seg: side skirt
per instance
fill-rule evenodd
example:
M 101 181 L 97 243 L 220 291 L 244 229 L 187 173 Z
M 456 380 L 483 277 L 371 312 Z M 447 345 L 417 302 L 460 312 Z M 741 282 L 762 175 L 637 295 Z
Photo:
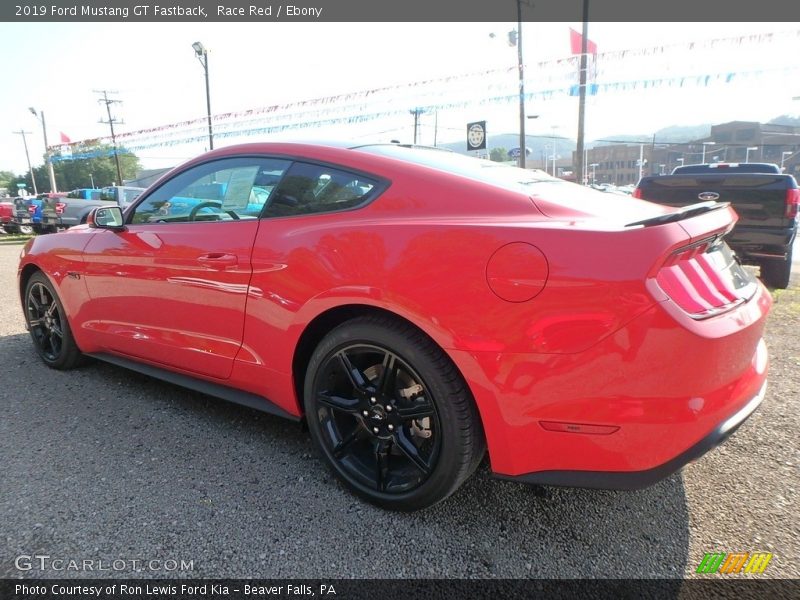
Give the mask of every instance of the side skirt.
M 91 353 L 87 355 L 98 360 L 135 371 L 145 375 L 202 393 L 293 421 L 299 422 L 301 418 L 291 414 L 264 397 L 244 391 L 193 377 L 129 359 L 119 356 L 106 353 Z

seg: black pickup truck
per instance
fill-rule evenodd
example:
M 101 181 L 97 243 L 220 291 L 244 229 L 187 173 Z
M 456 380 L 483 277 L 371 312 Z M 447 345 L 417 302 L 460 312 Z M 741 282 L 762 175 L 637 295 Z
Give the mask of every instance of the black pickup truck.
M 797 232 L 800 191 L 793 176 L 782 174 L 778 165 L 763 163 L 716 163 L 678 167 L 669 176 L 648 176 L 641 179 L 633 193 L 634 197 L 670 206 L 681 207 L 708 201 L 729 202 L 739 215 L 739 220 L 726 240 L 741 262 L 760 266 L 762 280 L 773 288 L 785 288 L 789 286 L 792 258 L 792 246 Z

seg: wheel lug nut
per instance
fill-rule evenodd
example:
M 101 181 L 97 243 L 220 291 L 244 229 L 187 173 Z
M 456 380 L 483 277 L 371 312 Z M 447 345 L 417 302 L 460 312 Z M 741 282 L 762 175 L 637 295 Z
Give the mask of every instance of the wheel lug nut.
M 370 400 L 371 403 L 374 404 L 378 401 L 377 400 L 375 397 L 371 397 Z
M 365 410 L 362 413 L 365 417 L 369 415 L 369 411 Z
M 391 412 L 393 409 L 394 408 L 390 405 L 386 405 L 385 409 L 386 409 L 387 412 Z
M 390 424 L 388 426 L 388 430 L 391 431 L 395 430 L 394 429 L 394 425 Z
M 373 427 L 373 431 L 376 435 L 377 434 L 379 433 L 379 428 L 377 427 Z

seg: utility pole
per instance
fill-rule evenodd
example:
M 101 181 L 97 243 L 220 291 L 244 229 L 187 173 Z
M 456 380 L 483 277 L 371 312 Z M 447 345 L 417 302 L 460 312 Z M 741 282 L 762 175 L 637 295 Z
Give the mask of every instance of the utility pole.
M 50 191 L 53 193 L 57 192 L 56 181 L 54 172 L 54 168 L 52 163 L 52 159 L 47 139 L 45 115 L 43 111 L 37 112 L 35 108 L 29 107 L 30 112 L 41 121 L 43 132 L 45 148 L 45 157 L 48 169 L 50 184 Z
M 114 127 L 114 123 L 118 122 L 123 125 L 123 122 L 117 120 L 111 116 L 111 111 L 110 106 L 115 103 L 120 103 L 120 100 L 112 99 L 108 97 L 108 93 L 115 94 L 118 92 L 107 90 L 93 90 L 94 93 L 102 94 L 102 98 L 97 101 L 105 104 L 108 117 L 108 121 L 99 120 L 100 123 L 109 124 L 111 134 L 114 156 L 118 178 L 117 185 L 123 185 L 121 170 L 118 153 Z
M 583 0 L 583 19 L 580 62 L 579 85 L 579 104 L 578 127 L 577 144 L 576 153 L 578 162 L 576 173 L 583 175 L 585 162 L 584 151 L 585 107 L 586 95 L 587 69 L 588 33 L 588 12 L 589 0 Z
M 31 177 L 33 187 L 34 191 L 34 195 L 38 195 L 38 192 L 35 179 L 34 173 L 31 166 L 27 144 L 26 138 L 26 134 L 32 134 L 28 131 L 21 130 L 12 132 L 13 133 L 18 134 L 22 136 L 25 152 L 27 163 Z
M 419 122 L 419 115 L 426 113 L 425 109 L 417 107 L 408 112 L 414 116 L 414 131 L 413 142 L 415 146 L 417 143 L 418 132 Z

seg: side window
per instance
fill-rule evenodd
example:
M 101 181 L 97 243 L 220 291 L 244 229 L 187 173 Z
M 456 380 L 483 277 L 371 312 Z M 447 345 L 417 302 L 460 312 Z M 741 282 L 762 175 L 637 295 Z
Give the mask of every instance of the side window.
M 229 158 L 215 161 L 194 167 L 178 175 L 150 194 L 143 202 L 136 206 L 130 221 L 134 224 L 147 223 L 160 223 L 226 221 L 256 219 L 269 199 L 272 192 L 290 164 L 288 160 L 248 158 Z
M 299 162 L 293 164 L 270 197 L 269 201 L 263 217 L 277 217 L 330 212 L 355 207 L 362 203 L 378 184 L 376 181 L 357 174 L 325 166 Z

